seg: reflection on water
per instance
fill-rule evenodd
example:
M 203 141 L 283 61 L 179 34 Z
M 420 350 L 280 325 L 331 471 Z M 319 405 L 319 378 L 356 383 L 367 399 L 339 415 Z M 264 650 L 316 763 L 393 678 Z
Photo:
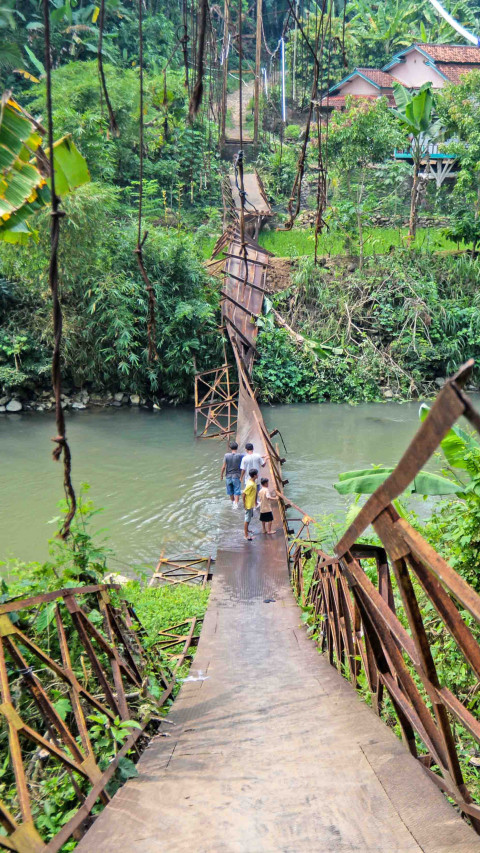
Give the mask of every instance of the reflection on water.
M 214 440 L 193 440 L 193 412 L 188 409 L 166 409 L 156 413 L 131 409 L 70 412 L 66 424 L 73 452 L 73 474 L 76 487 L 82 482 L 90 482 L 93 503 L 106 508 L 97 524 L 108 529 L 112 545 L 119 559 L 118 569 L 127 571 L 143 565 L 152 566 L 163 551 L 168 556 L 194 552 L 214 555 L 220 526 L 236 540 L 241 530 L 242 512 L 223 512 L 226 499 L 219 475 L 225 445 Z M 358 405 L 298 405 L 270 407 L 264 410 L 267 426 L 280 428 L 288 450 L 285 475 L 289 480 L 288 493 L 296 503 L 314 516 L 342 510 L 346 501 L 331 488 L 341 471 L 369 466 L 371 462 L 390 464 L 397 462 L 418 427 L 418 404 L 362 404 Z M 0 470 L 0 560 L 13 556 L 23 560 L 45 559 L 47 552 L 46 542 L 55 529 L 47 523 L 56 513 L 56 503 L 61 496 L 62 468 L 51 461 L 51 437 L 56 433 L 51 413 L 0 416 L 1 465 Z

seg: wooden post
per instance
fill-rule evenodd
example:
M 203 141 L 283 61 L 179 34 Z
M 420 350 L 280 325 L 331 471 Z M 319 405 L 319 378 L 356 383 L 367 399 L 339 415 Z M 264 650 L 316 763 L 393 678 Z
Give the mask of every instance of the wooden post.
M 257 0 L 256 36 L 256 54 L 255 69 L 254 92 L 254 144 L 258 146 L 259 126 L 259 106 L 260 94 L 261 56 L 262 24 L 262 0 Z
M 223 50 L 223 68 L 222 91 L 221 125 L 220 132 L 220 145 L 223 146 L 225 142 L 226 134 L 227 100 L 228 72 L 228 48 L 229 26 L 229 0 L 224 0 L 224 27 Z

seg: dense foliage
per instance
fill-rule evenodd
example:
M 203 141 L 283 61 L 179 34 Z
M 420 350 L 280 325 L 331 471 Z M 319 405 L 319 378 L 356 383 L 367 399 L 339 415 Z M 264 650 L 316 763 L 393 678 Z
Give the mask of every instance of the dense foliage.
M 302 262 L 291 287 L 274 298 L 280 313 L 307 337 L 313 337 L 326 347 L 320 352 L 312 353 L 298 347 L 283 329 L 262 331 L 259 346 L 261 356 L 255 369 L 263 400 L 298 401 L 378 400 L 394 396 L 409 397 L 435 390 L 434 382 L 450 374 L 469 357 L 480 358 L 480 304 L 478 300 L 478 282 L 480 274 L 480 260 L 467 257 L 454 258 L 404 250 L 398 254 L 368 259 L 363 270 L 349 271 L 345 263 L 315 268 L 310 260 Z
M 63 224 L 60 257 L 62 272 L 65 327 L 64 379 L 77 387 L 86 386 L 95 391 L 119 389 L 145 396 L 187 399 L 191 392 L 195 360 L 208 366 L 217 359 L 215 328 L 217 296 L 196 256 L 192 238 L 182 230 L 152 227 L 144 253 L 157 298 L 157 345 L 159 360 L 148 364 L 146 334 L 147 296 L 133 249 L 136 237 L 134 223 L 119 217 L 120 208 L 118 192 L 101 184 L 91 183 L 64 202 L 68 216 Z M 47 279 L 47 242 L 48 214 L 39 221 L 40 240 L 26 251 L 21 247 L 4 247 L 1 262 L 2 286 L 0 304 L 0 382 L 5 388 L 30 390 L 48 379 L 52 331 Z
M 139 51 L 137 9 L 117 0 L 107 0 L 103 42 L 104 71 L 119 133 L 111 132 L 107 108 L 100 87 L 96 55 L 99 31 L 98 8 L 82 0 L 65 4 L 55 0 L 51 12 L 55 134 L 70 134 L 89 165 L 92 183 L 64 201 L 67 217 L 62 223 L 60 268 L 65 316 L 63 364 L 67 384 L 96 392 L 124 390 L 145 397 L 189 398 L 194 370 L 213 366 L 218 360 L 214 331 L 218 298 L 197 259 L 219 232 L 220 184 L 225 165 L 220 162 L 214 104 L 220 80 L 220 69 L 206 73 L 204 102 L 196 121 L 188 121 L 188 93 L 179 34 L 182 26 L 182 5 L 146 2 L 144 20 L 144 228 L 150 232 L 144 248 L 147 266 L 157 297 L 157 362 L 147 363 L 147 300 L 135 259 L 139 161 Z M 469 291 L 451 297 L 448 330 L 442 300 L 432 297 L 420 269 L 419 298 L 433 324 L 419 346 L 420 326 L 407 342 L 411 314 L 408 290 L 401 310 L 382 294 L 374 314 L 367 306 L 372 273 L 348 275 L 345 285 L 347 295 L 360 289 L 363 308 L 355 298 L 341 299 L 341 288 L 307 266 L 308 288 L 318 291 L 306 317 L 288 307 L 293 291 L 280 301 L 295 326 L 315 329 L 322 321 L 321 303 L 330 304 L 332 288 L 339 326 L 332 330 L 332 313 L 326 324 L 337 351 L 322 358 L 297 351 L 279 330 L 264 331 L 265 350 L 255 372 L 265 399 L 374 399 L 390 388 L 396 395 L 413 393 L 446 371 L 470 345 L 463 318 Z M 353 103 L 331 117 L 325 151 L 329 166 L 325 243 L 341 243 L 347 252 L 361 256 L 390 249 L 371 229 L 378 216 L 395 226 L 403 225 L 409 206 L 411 167 L 391 160 L 393 148 L 408 145 L 406 135 L 384 99 L 371 103 Z M 40 241 L 26 252 L 20 248 L 4 247 L 0 257 L 0 385 L 2 392 L 28 395 L 48 382 L 51 334 L 46 277 L 48 217 L 39 215 L 35 222 Z M 388 4 L 359 0 L 333 3 L 331 68 L 321 73 L 337 80 L 356 64 L 378 65 L 413 40 L 456 40 L 445 23 L 424 0 L 413 10 L 408 0 L 392 0 Z M 433 216 L 454 215 L 447 234 L 460 245 L 476 245 L 480 232 L 469 211 L 478 209 L 476 76 L 472 76 L 458 87 L 448 87 L 434 103 L 447 135 L 454 135 L 461 149 L 461 173 L 455 192 L 423 185 L 418 205 Z M 0 34 L 10 46 L 3 60 L 4 80 L 34 115 L 45 115 L 42 16 L 33 0 L 8 0 L 0 16 Z M 273 134 L 261 144 L 256 163 L 281 216 L 292 189 L 303 132 L 302 123 L 286 126 L 284 145 Z M 293 113 L 308 99 L 313 68 L 311 55 L 292 22 L 287 34 L 287 93 Z M 264 40 L 274 54 L 269 65 L 270 95 L 263 104 L 266 125 L 279 114 L 278 42 L 289 4 L 264 1 Z M 316 205 L 318 127 L 313 126 L 301 203 L 309 210 Z M 244 3 L 245 72 L 254 56 L 255 9 Z M 418 260 L 400 254 L 384 275 L 414 281 Z M 313 41 L 319 7 L 307 2 L 299 5 L 305 35 Z M 450 8 L 459 20 L 474 29 L 479 4 L 456 2 Z M 211 20 L 220 44 L 223 33 L 222 11 L 213 7 Z M 403 317 L 388 330 L 385 314 Z M 344 11 L 347 51 L 340 50 Z M 229 68 L 235 72 L 239 55 L 232 49 Z M 302 304 L 304 285 L 300 284 L 294 300 Z M 360 332 L 347 322 L 347 335 L 342 318 L 348 314 Z M 235 91 L 235 73 L 228 78 L 229 91 Z M 306 255 L 313 252 L 313 241 L 307 236 Z M 437 335 L 449 337 L 437 347 Z

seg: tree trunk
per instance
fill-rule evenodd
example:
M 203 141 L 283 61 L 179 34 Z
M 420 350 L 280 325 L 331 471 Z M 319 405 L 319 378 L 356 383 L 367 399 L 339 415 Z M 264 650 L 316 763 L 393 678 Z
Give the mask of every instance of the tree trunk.
M 229 7 L 228 0 L 225 0 L 224 5 L 224 25 L 223 48 L 223 64 L 222 87 L 221 125 L 220 126 L 220 146 L 224 145 L 226 134 L 227 100 L 228 84 L 228 60 L 227 51 L 229 28 Z
M 408 238 L 409 244 L 415 239 L 417 226 L 418 210 L 419 180 L 419 174 L 420 164 L 416 155 L 414 158 L 414 167 L 412 188 L 411 195 L 411 200 L 409 224 Z
M 363 171 L 361 181 L 358 188 L 357 195 L 357 224 L 359 243 L 359 269 L 361 270 L 363 266 L 364 252 L 363 225 L 363 221 L 361 207 L 365 182 L 365 174 Z

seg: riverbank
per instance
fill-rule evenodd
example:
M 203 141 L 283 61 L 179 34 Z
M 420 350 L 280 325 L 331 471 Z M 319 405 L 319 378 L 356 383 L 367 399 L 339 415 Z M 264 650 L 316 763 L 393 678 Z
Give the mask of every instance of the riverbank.
M 180 401 L 175 398 L 163 398 L 157 400 L 141 396 L 137 394 L 121 391 L 113 393 L 109 392 L 102 394 L 89 393 L 88 391 L 71 389 L 67 392 L 61 394 L 61 401 L 62 409 L 66 410 L 70 409 L 78 411 L 93 408 L 105 408 L 109 407 L 120 408 L 127 406 L 159 411 L 164 406 L 177 406 Z M 43 412 L 53 411 L 55 407 L 55 398 L 51 390 L 41 390 L 33 393 L 30 397 L 11 394 L 6 394 L 0 398 L 0 413 L 13 414 L 32 411 Z
M 480 383 L 480 305 L 478 294 L 480 259 L 469 256 L 454 256 L 397 249 L 393 254 L 364 259 L 363 266 L 338 260 L 315 266 L 312 258 L 301 259 L 292 273 L 290 286 L 272 296 L 273 307 L 295 334 L 290 334 L 287 327 L 279 328 L 273 310 L 263 318 L 258 347 L 260 355 L 255 364 L 254 380 L 262 402 L 350 402 L 416 399 L 436 394 L 447 376 L 453 375 L 461 364 L 473 356 L 476 366 L 467 390 L 475 391 Z

